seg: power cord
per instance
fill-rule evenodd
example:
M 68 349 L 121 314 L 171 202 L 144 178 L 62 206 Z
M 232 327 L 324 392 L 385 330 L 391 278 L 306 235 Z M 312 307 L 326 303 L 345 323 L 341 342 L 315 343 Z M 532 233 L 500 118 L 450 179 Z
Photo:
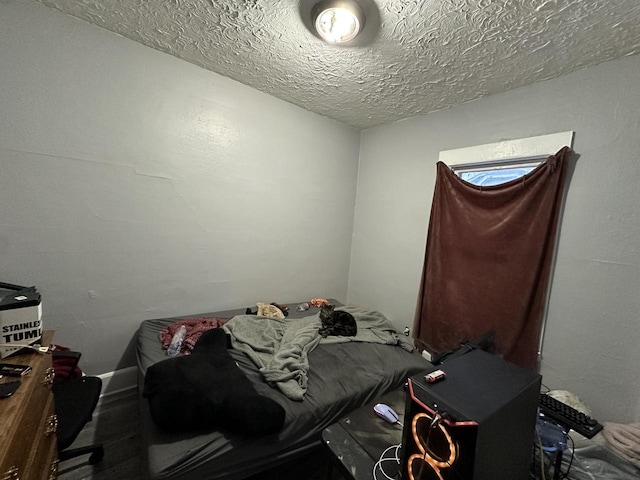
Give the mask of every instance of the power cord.
M 546 480 L 546 476 L 545 471 L 546 469 L 545 464 L 543 447 L 541 438 L 537 425 L 536 426 L 535 430 L 536 432 L 540 454 L 540 468 L 542 479 L 542 480 Z
M 396 444 L 398 445 L 393 445 L 384 450 L 380 456 L 379 460 L 374 464 L 373 471 L 373 476 L 374 480 L 378 480 L 377 473 L 376 473 L 378 469 L 387 480 L 394 480 L 398 477 L 392 477 L 387 474 L 384 470 L 383 466 L 383 462 L 395 461 L 399 467 L 401 461 L 399 457 L 399 452 L 402 444 Z M 385 457 L 388 451 L 395 449 L 392 457 Z
M 418 479 L 422 478 L 422 474 L 427 457 L 429 453 L 429 440 L 432 430 L 438 426 L 442 418 L 440 414 L 437 411 L 434 416 L 427 432 L 427 435 L 424 442 L 425 451 L 423 461 L 420 466 L 417 477 Z
M 384 462 L 394 461 L 398 467 L 401 463 L 401 459 L 399 457 L 399 452 L 402 444 L 393 445 L 384 450 L 379 459 L 374 465 L 373 470 L 373 479 L 378 480 L 377 471 L 379 470 L 386 480 L 397 480 L 397 475 L 394 477 L 389 476 L 384 470 L 383 465 Z M 429 448 L 429 441 L 432 430 L 438 427 L 442 420 L 447 418 L 450 416 L 445 412 L 436 412 L 429 426 L 424 442 L 425 452 L 424 457 L 416 478 L 421 479 L 424 467 L 427 462 L 427 458 L 431 452 Z M 452 464 L 447 461 L 447 464 L 450 469 L 450 473 L 455 474 L 457 478 L 463 479 L 462 478 L 458 471 L 454 468 Z M 388 451 L 395 449 L 392 457 L 385 457 Z
M 571 442 L 571 454 L 567 468 L 566 472 L 562 475 L 563 480 L 564 479 L 568 479 L 569 477 L 569 473 L 571 469 L 574 460 L 575 452 L 575 443 L 572 437 L 569 435 L 568 437 Z

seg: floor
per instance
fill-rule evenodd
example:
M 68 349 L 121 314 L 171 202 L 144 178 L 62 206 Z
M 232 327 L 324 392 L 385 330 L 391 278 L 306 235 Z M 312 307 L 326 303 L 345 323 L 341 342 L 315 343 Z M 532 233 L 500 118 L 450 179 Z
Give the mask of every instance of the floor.
M 140 470 L 140 457 L 138 412 L 136 390 L 132 389 L 122 394 L 116 394 L 104 404 L 99 406 L 92 422 L 87 425 L 70 448 L 87 445 L 94 443 L 103 443 L 105 453 L 103 461 L 96 465 L 89 465 L 87 455 L 59 463 L 58 480 L 106 480 L 119 479 L 134 480 L 141 479 Z
M 87 455 L 60 463 L 58 480 L 140 480 L 144 478 L 140 471 L 141 460 L 137 397 L 136 390 L 131 390 L 114 396 L 106 403 L 98 407 L 94 420 L 85 427 L 71 447 L 82 446 L 94 443 L 103 443 L 105 453 L 103 461 L 96 465 L 89 465 Z M 254 476 L 247 480 L 342 480 L 335 470 L 330 478 L 330 461 L 322 449 L 291 463 Z
M 58 480 L 142 480 L 141 469 L 141 457 L 137 397 L 136 390 L 132 389 L 121 394 L 112 396 L 108 402 L 99 406 L 92 422 L 85 427 L 72 447 L 101 442 L 104 446 L 105 453 L 103 461 L 96 465 L 89 465 L 87 455 L 60 463 Z M 256 475 L 246 480 L 344 480 L 336 468 L 330 469 L 331 461 L 324 449 L 320 449 L 293 462 Z M 589 464 L 585 467 L 574 462 L 571 478 L 583 478 L 581 471 L 585 468 L 584 477 L 588 475 Z M 614 478 L 640 478 L 620 471 L 620 476 Z M 530 475 L 530 479 L 540 479 L 539 468 L 533 468 L 538 471 Z M 549 480 L 552 476 L 548 474 L 543 477 Z M 565 460 L 571 456 L 565 453 Z M 563 471 L 568 468 L 565 463 Z

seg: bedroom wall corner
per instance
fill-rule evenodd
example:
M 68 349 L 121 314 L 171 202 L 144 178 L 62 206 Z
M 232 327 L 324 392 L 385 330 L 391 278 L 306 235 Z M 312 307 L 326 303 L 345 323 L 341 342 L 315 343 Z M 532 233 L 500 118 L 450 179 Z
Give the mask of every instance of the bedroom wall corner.
M 362 135 L 348 302 L 372 306 L 387 314 L 399 329 L 412 323 L 422 268 L 438 151 L 571 130 L 575 131 L 574 149 L 579 155 L 570 183 L 561 228 L 545 333 L 542 364 L 543 383 L 553 389 L 566 389 L 580 396 L 600 421 L 637 422 L 640 387 L 635 367 L 640 361 L 640 297 L 637 293 L 640 286 L 640 218 L 636 209 L 640 202 L 639 124 L 640 94 L 635 81 L 640 75 L 640 55 L 634 55 L 432 114 L 365 131 Z
M 56 330 L 55 342 L 83 352 L 81 367 L 90 375 L 125 369 L 135 364 L 135 334 L 142 320 L 225 310 L 264 301 L 288 302 L 318 296 L 346 299 L 360 134 L 357 130 L 275 98 L 234 81 L 66 15 L 32 0 L 0 1 L 0 65 L 0 203 L 0 262 L 3 282 L 36 286 L 42 295 L 44 328 Z

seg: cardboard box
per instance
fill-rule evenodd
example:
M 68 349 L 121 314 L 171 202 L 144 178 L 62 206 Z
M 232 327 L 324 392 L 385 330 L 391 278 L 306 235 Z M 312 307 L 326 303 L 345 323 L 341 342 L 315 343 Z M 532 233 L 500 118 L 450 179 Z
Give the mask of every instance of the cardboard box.
M 25 345 L 40 343 L 42 336 L 42 305 L 40 295 L 34 287 L 24 287 L 8 284 L 0 283 L 0 307 L 0 358 L 4 358 L 20 350 Z

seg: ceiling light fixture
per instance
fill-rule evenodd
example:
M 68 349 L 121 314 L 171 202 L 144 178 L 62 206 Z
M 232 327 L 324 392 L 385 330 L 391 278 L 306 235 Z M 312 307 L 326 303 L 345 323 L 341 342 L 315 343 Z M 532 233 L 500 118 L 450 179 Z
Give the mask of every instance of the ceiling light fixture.
M 365 21 L 365 14 L 361 7 L 354 0 L 322 0 L 313 7 L 312 12 L 312 23 L 318 35 L 328 43 L 340 44 L 348 42 L 352 40 L 361 32 L 364 27 Z

